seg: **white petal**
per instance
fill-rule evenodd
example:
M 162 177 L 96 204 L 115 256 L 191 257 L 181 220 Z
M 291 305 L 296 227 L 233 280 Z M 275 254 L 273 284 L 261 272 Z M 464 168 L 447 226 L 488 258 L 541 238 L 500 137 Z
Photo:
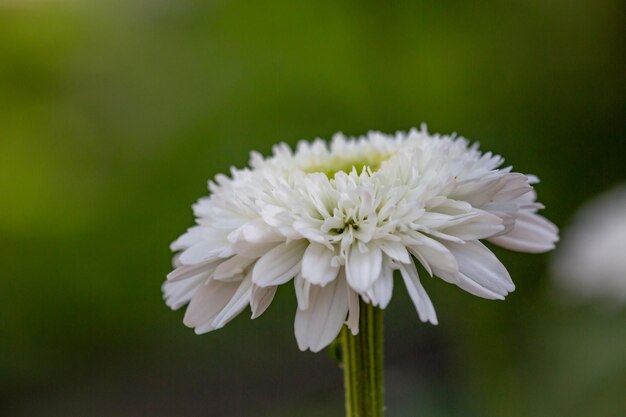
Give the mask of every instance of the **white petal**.
M 236 291 L 230 300 L 217 316 L 209 325 L 214 329 L 218 329 L 222 327 L 242 311 L 245 307 L 249 305 L 251 296 L 252 288 L 253 285 L 250 276 L 248 276 L 242 280 Z M 203 326 L 196 327 L 196 332 L 203 333 Z
M 413 263 L 409 264 L 403 264 L 399 265 L 400 271 L 406 286 L 408 292 L 413 302 L 421 321 L 426 322 L 430 322 L 433 324 L 438 324 L 437 318 L 431 301 L 423 287 L 419 279 L 416 267 Z
M 334 280 L 324 287 L 316 286 L 311 286 L 309 307 L 305 310 L 297 309 L 295 318 L 294 327 L 296 339 L 299 347 L 302 351 L 309 349 L 314 352 L 317 352 L 329 345 L 337 336 L 345 320 L 348 309 L 348 300 L 347 287 L 343 281 L 338 280 Z
M 390 216 L 391 213 L 395 210 L 398 203 L 405 195 L 408 189 L 407 185 L 401 185 L 396 187 L 394 191 L 390 194 L 384 204 L 379 210 L 378 214 L 380 219 L 384 219 Z
M 261 211 L 261 215 L 264 221 L 269 225 L 273 227 L 280 227 L 289 222 L 289 212 L 284 208 L 271 204 L 263 204 Z
M 264 287 L 283 284 L 295 276 L 300 268 L 302 257 L 306 247 L 306 241 L 302 240 L 285 244 L 280 244 L 261 257 L 254 266 L 252 279 L 255 284 Z
M 224 249 L 224 243 L 218 242 L 199 241 L 180 254 L 179 261 L 185 265 L 191 265 L 213 260 L 217 259 L 220 254 Z
M 193 265 L 185 265 L 178 267 L 167 275 L 167 281 L 173 282 L 183 280 L 197 276 L 199 274 L 205 274 L 207 277 L 213 273 L 219 262 L 212 261 L 208 261 Z
M 339 266 L 334 265 L 331 263 L 332 259 L 335 255 L 333 251 L 322 245 L 317 243 L 312 243 L 307 247 L 302 260 L 302 277 L 309 281 L 312 284 L 324 286 L 329 282 L 335 279 L 339 270 Z
M 210 280 L 199 287 L 193 296 L 184 316 L 183 323 L 189 327 L 195 328 L 202 326 L 203 332 L 207 332 L 214 329 L 210 326 L 203 326 L 209 324 L 220 312 L 230 300 L 239 287 L 239 283 L 228 283 L 214 280 Z
M 180 253 L 176 253 L 172 258 L 172 267 L 174 268 L 178 268 L 184 265 L 179 261 Z
M 447 245 L 452 253 L 453 253 L 457 260 L 459 265 L 459 280 L 458 285 L 465 290 L 473 294 L 484 298 L 493 299 L 504 299 L 504 296 L 515 289 L 515 287 L 506 269 L 492 252 L 481 243 L 476 241 L 461 245 L 452 243 Z
M 348 295 L 348 318 L 346 324 L 351 331 L 352 334 L 355 335 L 359 333 L 359 324 L 360 308 L 359 295 L 353 290 L 349 286 L 345 279 L 340 280 L 343 281 L 347 287 Z
M 264 313 L 271 303 L 277 290 L 277 286 L 264 287 L 260 287 L 254 284 L 253 283 L 250 303 L 252 314 L 251 318 L 254 319 L 258 317 Z
M 453 199 L 450 199 L 444 196 L 438 196 L 429 200 L 426 204 L 426 208 L 430 211 L 434 211 L 440 213 L 451 215 L 460 215 L 468 212 L 472 210 L 472 205 L 465 201 L 461 201 Z
M 169 246 L 172 251 L 177 251 L 186 249 L 192 246 L 200 241 L 202 237 L 203 226 L 195 226 L 188 229 L 187 232 L 182 235 L 175 241 Z
M 457 237 L 463 240 L 475 240 L 487 238 L 498 234 L 504 231 L 505 227 L 501 218 L 491 213 L 481 210 L 474 217 L 463 223 L 446 228 L 442 230 L 443 233 Z
M 473 207 L 480 207 L 491 201 L 505 201 L 513 199 L 522 195 L 530 191 L 532 187 L 528 185 L 528 179 L 525 175 L 518 173 L 507 173 L 505 174 L 498 174 L 495 176 L 487 177 L 476 180 L 470 180 L 459 185 L 455 190 L 453 194 L 455 198 L 469 202 Z
M 349 256 L 346 260 L 346 273 L 348 282 L 352 288 L 358 292 L 364 292 L 369 289 L 376 279 L 380 276 L 382 265 L 382 252 L 380 248 L 374 244 L 366 245 L 367 251 L 362 252 L 358 245 L 352 245 Z
M 404 244 L 400 242 L 388 240 L 380 240 L 375 242 L 383 251 L 387 255 L 392 259 L 399 262 L 404 263 L 410 263 L 411 259 L 409 254 Z
M 166 281 L 162 286 L 163 295 L 167 305 L 174 310 L 178 309 L 189 302 L 197 289 L 207 278 L 207 276 L 203 274 L 199 274 L 192 278 L 180 281 Z
M 370 300 L 372 305 L 385 309 L 391 300 L 393 292 L 393 270 L 386 260 L 384 260 L 380 277 L 376 280 L 370 289 L 365 293 Z
M 333 229 L 338 229 L 343 227 L 344 226 L 344 222 L 341 217 L 330 217 L 325 219 L 320 229 L 322 232 L 326 233 Z
M 236 276 L 240 276 L 249 265 L 253 263 L 256 259 L 247 258 L 240 255 L 236 255 L 218 265 L 213 274 L 214 279 L 226 281 L 233 280 L 232 278 Z
M 503 176 L 504 180 L 502 188 L 493 196 L 492 201 L 511 201 L 528 193 L 533 189 L 529 184 L 529 179 L 526 175 L 518 173 L 510 173 Z
M 271 242 L 279 243 L 285 239 L 275 228 L 267 225 L 263 220 L 259 219 L 254 221 L 253 221 L 246 224 L 229 235 L 229 240 L 234 243 L 242 240 L 250 243 L 259 244 Z
M 452 226 L 466 222 L 475 217 L 477 213 L 471 212 L 462 213 L 453 215 L 435 212 L 425 212 L 419 219 L 419 225 L 431 229 L 438 229 Z
M 309 303 L 309 297 L 311 284 L 308 280 L 303 279 L 301 274 L 299 274 L 295 277 L 294 282 L 295 290 L 298 307 L 303 310 L 307 310 Z
M 527 179 L 529 184 L 535 184 L 540 183 L 540 179 L 536 176 L 531 174 L 526 174 Z
M 318 221 L 320 225 L 307 221 L 295 221 L 292 225 L 293 230 L 295 230 L 301 237 L 313 242 L 323 243 L 327 241 L 326 236 L 320 229 L 322 222 Z
M 458 184 L 450 197 L 456 200 L 465 201 L 476 207 L 480 207 L 491 199 L 502 186 L 502 182 L 503 180 L 501 176 L 488 176 L 482 178 L 466 180 Z
M 232 244 L 232 249 L 234 253 L 248 258 L 257 258 L 262 256 L 266 253 L 278 245 L 274 242 L 266 243 L 251 243 L 244 240 L 240 240 Z
M 438 241 L 422 235 L 420 243 L 409 247 L 409 251 L 414 255 L 431 275 L 434 274 L 448 281 L 458 273 L 458 265 L 456 260 L 448 248 Z
M 559 240 L 557 227 L 542 216 L 528 211 L 521 211 L 516 219 L 512 230 L 507 234 L 490 239 L 489 241 L 504 248 L 521 252 L 536 253 L 542 253 L 554 249 L 555 243 Z

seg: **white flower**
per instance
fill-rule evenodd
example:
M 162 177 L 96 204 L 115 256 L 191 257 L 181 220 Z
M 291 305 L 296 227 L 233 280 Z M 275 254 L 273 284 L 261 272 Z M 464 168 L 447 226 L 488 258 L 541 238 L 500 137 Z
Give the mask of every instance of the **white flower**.
M 563 243 L 555 253 L 551 265 L 556 284 L 565 292 L 581 299 L 594 299 L 622 303 L 626 302 L 626 257 L 624 252 L 626 248 L 626 184 L 621 185 L 603 194 L 581 208 L 577 214 L 572 224 L 565 232 Z
M 277 287 L 293 280 L 298 304 L 295 319 L 295 334 L 300 350 L 320 351 L 336 337 L 345 321 L 354 334 L 358 333 L 359 298 L 381 308 L 387 307 L 393 292 L 393 271 L 398 270 L 422 321 L 438 323 L 433 306 L 420 281 L 415 262 L 419 262 L 427 272 L 480 297 L 501 300 L 515 288 L 506 269 L 480 240 L 484 239 L 509 249 L 537 253 L 552 249 L 558 238 L 556 226 L 536 213 L 542 206 L 536 202 L 532 184 L 538 179 L 500 167 L 504 159 L 490 153 L 483 154 L 463 138 L 431 135 L 424 128 L 393 136 L 375 132 L 355 139 L 336 134 L 328 146 L 324 141 L 300 142 L 295 153 L 286 144 L 276 145 L 270 158 L 252 152 L 249 168 L 231 170 L 231 177 L 220 175 L 209 184 L 210 196 L 199 200 L 193 209 L 198 222 L 171 245 L 172 250 L 180 252 L 163 288 L 166 303 L 175 310 L 189 303 L 183 322 L 199 334 L 220 328 L 250 304 L 253 319 L 261 315 L 271 302 Z

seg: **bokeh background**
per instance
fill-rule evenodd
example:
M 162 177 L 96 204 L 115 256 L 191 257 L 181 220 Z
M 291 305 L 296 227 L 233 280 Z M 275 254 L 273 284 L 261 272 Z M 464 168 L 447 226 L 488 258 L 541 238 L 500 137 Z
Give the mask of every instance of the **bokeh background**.
M 293 335 L 294 297 L 291 289 L 283 289 L 267 313 L 253 322 L 244 314 L 220 331 L 199 337 L 182 324 L 182 312 L 171 312 L 161 300 L 160 286 L 171 266 L 168 245 L 193 222 L 190 204 L 206 193 L 206 180 L 232 166 L 245 166 L 250 149 L 268 154 L 273 143 L 330 137 L 336 130 L 354 136 L 373 129 L 394 133 L 426 122 L 432 132 L 461 134 L 500 154 L 518 171 L 536 174 L 544 181 L 537 188 L 547 216 L 561 227 L 567 226 L 579 205 L 626 178 L 625 94 L 626 90 L 625 4 L 618 0 L 526 0 L 469 2 L 385 1 L 245 2 L 217 0 L 0 0 L 0 416 L 343 416 L 341 372 L 327 354 L 299 353 Z M 626 407 L 626 314 L 623 308 L 570 302 L 556 290 L 548 270 L 550 255 L 528 255 L 496 250 L 518 286 L 504 303 L 478 299 L 436 279 L 424 279 L 442 324 L 436 327 L 420 323 L 403 286 L 398 284 L 385 319 L 388 416 L 622 416 Z

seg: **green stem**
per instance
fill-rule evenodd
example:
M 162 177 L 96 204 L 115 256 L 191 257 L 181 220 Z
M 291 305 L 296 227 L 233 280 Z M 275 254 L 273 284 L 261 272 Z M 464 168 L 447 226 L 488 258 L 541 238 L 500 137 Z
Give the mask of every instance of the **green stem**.
M 342 358 L 344 374 L 346 417 L 382 417 L 384 412 L 383 397 L 383 311 L 360 300 L 359 334 L 353 336 L 348 328 L 344 326 L 341 333 Z

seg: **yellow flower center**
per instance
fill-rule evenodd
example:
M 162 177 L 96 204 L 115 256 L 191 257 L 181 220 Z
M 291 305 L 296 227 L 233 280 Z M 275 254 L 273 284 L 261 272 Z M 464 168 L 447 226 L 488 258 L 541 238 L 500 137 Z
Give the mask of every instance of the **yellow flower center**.
M 373 153 L 368 155 L 351 156 L 335 155 L 328 159 L 320 160 L 315 162 L 304 168 L 304 172 L 309 173 L 323 173 L 329 178 L 333 178 L 339 172 L 350 173 L 354 168 L 360 174 L 364 169 L 368 169 L 372 173 L 380 169 L 382 163 L 392 156 L 390 153 Z

